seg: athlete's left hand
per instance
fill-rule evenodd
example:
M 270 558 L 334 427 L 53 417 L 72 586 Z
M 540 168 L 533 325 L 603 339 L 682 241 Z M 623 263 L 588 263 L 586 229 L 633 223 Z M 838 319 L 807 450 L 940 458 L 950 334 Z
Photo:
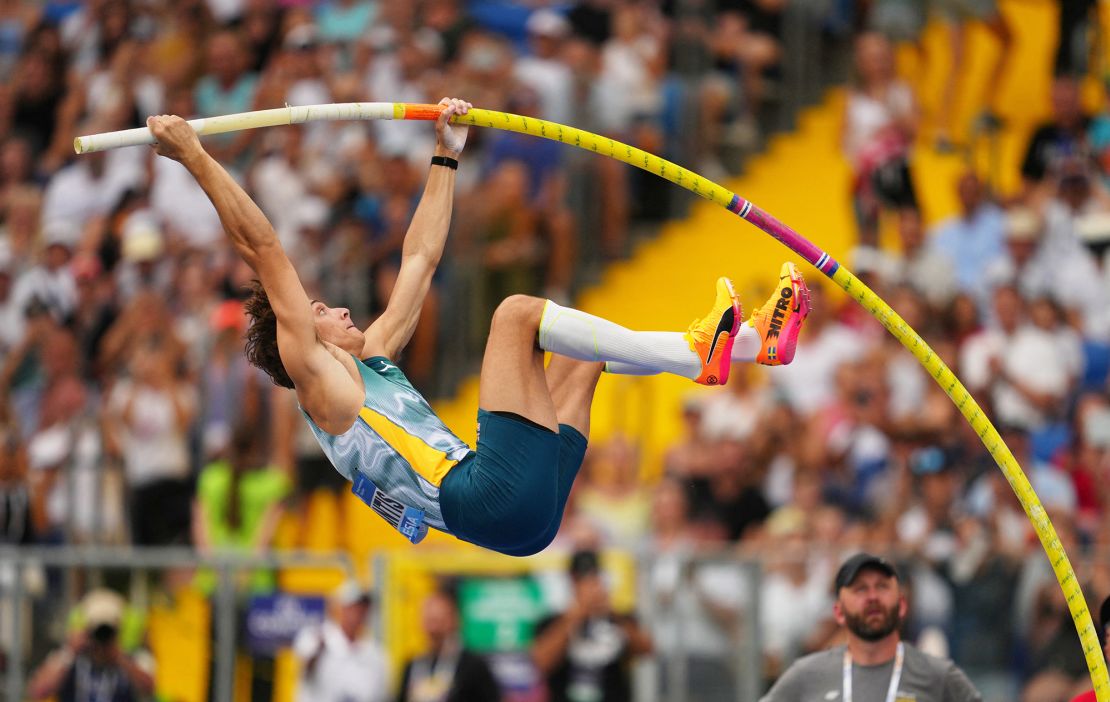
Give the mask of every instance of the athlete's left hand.
M 444 151 L 446 156 L 456 158 L 460 155 L 464 148 L 469 127 L 464 124 L 450 124 L 449 119 L 456 114 L 466 114 L 472 108 L 472 104 L 461 99 L 444 97 L 438 104 L 446 106 L 436 122 L 437 146 Z

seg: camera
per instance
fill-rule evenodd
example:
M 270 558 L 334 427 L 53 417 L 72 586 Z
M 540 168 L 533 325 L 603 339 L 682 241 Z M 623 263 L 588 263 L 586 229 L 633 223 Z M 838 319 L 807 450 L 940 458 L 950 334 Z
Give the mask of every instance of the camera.
M 104 645 L 112 643 L 115 639 L 117 635 L 117 628 L 110 624 L 99 624 L 90 631 L 90 637 L 92 641 L 98 644 Z

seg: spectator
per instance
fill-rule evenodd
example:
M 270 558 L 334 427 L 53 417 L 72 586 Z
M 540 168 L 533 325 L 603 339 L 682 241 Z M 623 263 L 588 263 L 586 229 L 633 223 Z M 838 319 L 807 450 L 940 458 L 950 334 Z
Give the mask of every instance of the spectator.
M 121 647 L 121 628 L 124 623 L 125 603 L 122 597 L 112 591 L 100 589 L 89 592 L 82 600 L 78 616 L 81 627 L 71 633 L 64 647 L 54 651 L 32 675 L 28 687 L 28 695 L 35 700 L 55 699 L 59 702 L 99 702 L 104 699 L 119 702 L 137 702 L 150 696 L 155 686 L 153 658 L 144 650 L 124 651 Z
M 1055 294 L 1064 284 L 1065 276 L 1051 265 L 1049 257 L 1044 252 L 1044 221 L 1040 214 L 1033 209 L 1019 206 L 1010 210 L 1006 216 L 1005 231 L 1005 249 L 1003 255 L 995 259 L 984 271 L 982 288 L 986 295 L 980 302 L 986 312 L 990 312 L 993 305 L 992 298 L 997 286 L 1017 286 L 1023 297 L 1032 297 L 1045 294 Z
M 771 379 L 775 388 L 796 412 L 804 417 L 808 417 L 828 406 L 834 398 L 836 369 L 843 363 L 863 356 L 866 344 L 858 335 L 836 319 L 821 286 L 815 285 L 810 289 L 811 309 L 799 341 L 800 352 L 789 366 L 779 368 Z
M 266 466 L 263 445 L 266 434 L 246 413 L 232 433 L 226 451 L 227 459 L 207 464 L 199 475 L 192 505 L 192 543 L 203 556 L 222 549 L 259 554 L 269 552 L 283 511 L 283 500 L 288 491 L 288 478 L 278 470 Z M 274 656 L 245 649 L 238 654 L 250 657 L 251 699 L 269 699 L 273 696 Z M 271 594 L 277 589 L 274 572 L 263 569 L 246 573 L 239 593 L 239 605 L 245 609 L 248 597 Z M 208 569 L 197 573 L 194 585 L 200 591 L 211 596 L 218 588 L 217 575 Z M 211 686 L 215 681 L 214 673 L 209 680 Z
M 573 105 L 572 94 L 574 77 L 568 65 L 561 59 L 560 54 L 564 41 L 570 35 L 571 27 L 566 17 L 551 9 L 544 8 L 535 11 L 527 18 L 526 29 L 528 34 L 530 53 L 520 58 L 514 65 L 514 76 L 523 85 L 534 91 L 539 100 L 539 118 L 562 124 L 570 124 L 573 116 L 571 112 Z
M 43 529 L 45 520 L 44 507 L 41 495 L 33 492 L 28 480 L 26 448 L 11 420 L 10 414 L 6 408 L 1 408 L 0 416 L 0 445 L 3 449 L 0 453 L 0 544 L 7 546 L 31 544 L 36 540 L 36 533 Z
M 263 435 L 254 422 L 241 422 L 235 429 L 228 444 L 227 459 L 208 464 L 199 475 L 193 510 L 192 532 L 194 545 L 204 554 L 220 549 L 234 549 L 263 554 L 270 549 L 283 511 L 283 501 L 289 491 L 288 480 L 281 472 L 265 464 Z M 276 588 L 272 573 L 260 571 L 252 576 L 252 591 L 268 592 Z
M 561 614 L 547 618 L 538 624 L 532 648 L 532 658 L 541 675 L 545 677 L 551 702 L 565 702 L 585 698 L 602 702 L 627 702 L 631 700 L 631 663 L 636 657 L 651 653 L 653 645 L 650 637 L 631 616 L 614 614 L 600 568 L 598 553 L 591 551 L 578 551 L 571 558 L 569 570 L 573 586 L 573 599 L 569 608 Z
M 804 523 L 800 520 L 794 523 L 780 519 L 769 532 L 762 553 L 767 566 L 766 575 L 760 582 L 760 607 L 758 624 L 763 640 L 762 670 L 766 679 L 774 680 L 799 656 L 815 648 L 814 637 L 820 635 L 828 606 L 827 586 L 824 581 L 827 575 L 806 553 Z
M 152 294 L 163 299 L 168 296 L 173 280 L 173 261 L 167 257 L 165 236 L 149 209 L 143 208 L 131 212 L 123 222 L 120 252 L 122 259 L 116 268 L 117 288 L 119 296 L 125 302 L 142 293 Z
M 65 96 L 65 75 L 68 59 L 60 44 L 57 27 L 41 21 L 27 36 L 22 53 L 12 73 L 13 80 L 9 86 L 11 107 L 0 124 L 0 133 L 14 132 L 23 135 L 30 142 L 33 152 L 37 155 L 45 151 L 54 140 L 58 123 L 57 117 L 60 106 Z
M 525 167 L 527 179 L 523 206 L 528 212 L 520 216 L 523 221 L 514 222 L 514 229 L 527 226 L 539 249 L 537 253 L 540 262 L 546 260 L 546 264 L 535 265 L 536 271 L 542 271 L 542 289 L 544 295 L 555 300 L 568 299 L 570 287 L 573 281 L 575 253 L 578 247 L 575 221 L 565 203 L 568 185 L 564 170 L 564 151 L 553 141 L 532 138 L 509 132 L 490 136 L 486 168 L 491 172 L 511 163 Z M 507 109 L 526 116 L 538 113 L 537 96 L 530 89 L 520 88 L 510 94 Z
M 1000 423 L 999 428 L 1000 435 L 1026 473 L 1031 483 L 1046 507 L 1051 510 L 1054 518 L 1058 516 L 1065 520 L 1077 510 L 1076 489 L 1069 476 L 1057 467 L 1031 455 L 1031 441 L 1029 433 L 1017 425 Z M 1003 486 L 994 487 L 999 477 L 992 471 L 979 476 L 971 485 L 967 495 L 969 511 L 982 519 L 992 519 L 996 522 L 1005 523 L 999 516 L 1007 505 L 1000 504 L 999 493 L 1009 502 L 1009 498 Z M 1001 537 L 1016 539 L 1017 534 L 1007 534 L 1003 532 Z M 1029 528 L 1023 527 L 1022 532 L 1028 534 Z
M 489 665 L 482 657 L 464 647 L 459 637 L 459 614 L 453 593 L 443 589 L 435 591 L 424 600 L 422 612 L 422 628 L 429 641 L 429 652 L 405 663 L 397 702 L 424 702 L 428 700 L 441 700 L 445 702 L 500 702 L 502 693 Z
M 43 306 L 58 324 L 65 323 L 77 305 L 77 292 L 74 277 L 69 265 L 76 242 L 73 229 L 69 224 L 59 222 L 48 227 L 44 232 L 44 247 L 40 264 L 20 275 L 16 281 L 11 293 L 15 309 L 24 313 L 32 303 Z
M 390 673 L 387 657 L 381 646 L 364 632 L 373 601 L 370 593 L 364 590 L 357 581 L 347 579 L 331 596 L 332 614 L 321 626 L 300 630 L 293 643 L 293 650 L 300 663 L 300 669 L 296 699 L 300 702 L 383 702 L 389 699 Z
M 661 693 L 665 698 L 676 698 L 679 682 L 671 672 L 684 665 L 686 694 L 690 698 L 708 702 L 735 700 L 737 675 L 732 662 L 737 637 L 749 598 L 746 594 L 747 584 L 738 565 L 726 560 L 700 560 L 703 554 L 712 558 L 714 548 L 724 545 L 722 541 L 708 539 L 689 518 L 685 492 L 681 484 L 666 478 L 655 490 L 651 522 L 652 532 L 645 546 L 656 556 L 649 573 L 651 593 L 650 606 L 654 613 L 651 634 L 660 663 Z
M 819 698 L 827 692 L 838 693 L 844 701 L 852 698 L 854 689 L 867 699 L 881 699 L 885 690 L 893 690 L 893 697 L 929 696 L 943 702 L 983 700 L 965 676 L 953 663 L 935 658 L 901 641 L 900 627 L 907 610 L 907 604 L 897 572 L 886 560 L 861 552 L 845 561 L 837 573 L 833 586 L 836 599 L 833 610 L 837 623 L 846 629 L 847 644 L 802 658 L 790 667 L 763 698 L 763 702 L 788 702 Z
M 1000 286 L 994 292 L 995 323 L 966 342 L 960 356 L 960 367 L 967 386 L 973 393 L 982 393 L 990 399 L 998 420 L 1030 430 L 1042 429 L 1049 422 L 1058 418 L 1062 408 L 1061 401 L 1075 385 L 1077 377 L 1074 361 L 1059 353 L 1060 347 L 1055 337 L 1030 323 L 1025 312 L 1025 304 L 1017 289 L 1011 286 Z
M 725 389 L 721 392 L 715 392 L 705 398 L 702 416 L 702 432 L 705 438 L 711 441 L 722 439 L 732 439 L 743 442 L 751 438 L 756 429 L 762 415 L 771 408 L 772 400 L 766 386 L 761 383 L 753 367 L 747 364 L 742 364 L 733 369 Z
M 960 214 L 937 225 L 931 236 L 931 247 L 948 258 L 961 291 L 978 297 L 984 295 L 982 273 L 989 263 L 1003 255 L 1005 221 L 1003 211 L 988 199 L 983 183 L 974 172 L 968 171 L 960 176 L 957 182 L 957 193 L 960 204 Z
M 252 108 L 258 79 L 249 69 L 250 62 L 242 36 L 237 31 L 225 30 L 212 36 L 206 44 L 208 73 L 197 82 L 195 100 L 199 116 L 213 116 L 246 111 Z
M 894 259 L 893 280 L 905 285 L 925 299 L 931 307 L 940 308 L 947 304 L 956 293 L 958 289 L 952 263 L 948 257 L 927 246 L 921 212 L 911 207 L 900 210 L 898 228 L 901 246 L 900 256 Z
M 683 482 L 687 480 L 708 475 L 712 467 L 712 452 L 704 430 L 706 418 L 703 396 L 689 395 L 683 401 L 680 423 L 683 430 L 679 438 L 664 454 L 664 468 L 667 475 Z
M 140 190 L 145 177 L 143 152 L 132 149 L 118 149 L 110 151 L 88 154 L 61 168 L 49 181 L 44 192 L 42 206 L 42 221 L 44 230 L 64 234 L 66 242 L 72 247 L 81 240 L 83 224 L 109 215 L 129 190 Z M 89 125 L 81 132 L 98 131 Z
M 584 464 L 583 479 L 576 487 L 576 514 L 592 522 L 601 533 L 605 543 L 623 547 L 629 546 L 644 532 L 649 516 L 649 496 L 642 486 L 639 449 L 626 438 L 618 436 L 603 444 L 591 446 L 591 454 Z
M 270 385 L 265 377 L 247 363 L 242 353 L 242 336 L 247 326 L 242 304 L 237 300 L 228 300 L 212 309 L 210 321 L 213 338 L 199 370 L 200 407 L 198 420 L 203 459 L 208 460 L 225 455 L 236 423 L 250 425 L 261 441 L 269 443 L 274 439 L 267 430 L 270 425 L 269 399 Z
M 23 315 L 12 295 L 15 263 L 9 247 L 0 248 L 0 354 L 6 357 L 12 352 L 22 339 Z
M 83 442 L 87 439 L 93 440 L 92 457 L 94 462 L 100 453 L 94 427 L 87 426 L 86 415 L 89 409 L 89 393 L 80 377 L 76 339 L 68 329 L 54 328 L 46 335 L 39 359 L 43 375 L 43 390 L 33 433 L 27 445 L 33 484 L 44 505 L 46 519 L 42 533 L 43 539 L 55 543 L 78 538 L 78 519 L 83 518 L 87 525 L 90 512 L 112 514 L 111 501 L 96 505 L 96 469 L 79 460 L 89 447 Z
M 1035 203 L 1043 200 L 1054 187 L 1060 166 L 1068 159 L 1086 159 L 1089 155 L 1088 131 L 1091 120 L 1083 111 L 1078 82 L 1073 78 L 1061 76 L 1054 79 L 1051 92 L 1052 118 L 1033 133 L 1027 146 L 1021 168 L 1023 183 L 1022 197 L 1026 202 Z
M 724 530 L 724 537 L 731 542 L 750 539 L 757 533 L 770 511 L 757 475 L 754 470 L 754 463 L 743 442 L 732 439 L 721 439 L 712 444 L 714 470 L 707 480 L 693 480 L 690 485 L 693 508 L 696 516 L 721 525 Z
M 167 344 L 154 341 L 139 341 L 130 355 L 130 378 L 118 381 L 108 397 L 105 418 L 105 439 L 109 452 L 122 458 L 128 486 L 131 539 L 137 545 L 185 544 L 188 539 L 192 486 L 188 446 L 188 432 L 196 412 L 195 394 L 190 386 L 177 376 L 174 352 Z
M 1110 660 L 1110 650 L 1108 626 L 1110 626 L 1110 596 L 1102 602 L 1099 611 L 1099 615 L 1096 627 L 1097 636 L 1105 658 Z M 1071 702 L 1096 702 L 1097 698 L 1093 689 L 1080 694 L 1073 698 Z
M 908 154 L 916 134 L 918 118 L 916 101 L 910 88 L 896 77 L 892 49 L 888 40 L 877 34 L 863 34 L 856 39 L 855 50 L 856 79 L 846 102 L 841 140 L 844 151 L 853 169 L 853 199 L 860 241 L 864 246 L 877 246 L 880 214 L 885 209 L 917 209 L 917 201 L 909 169 Z
M 174 251 L 196 249 L 210 251 L 217 249 L 224 236 L 222 226 L 214 208 L 200 187 L 183 166 L 171 160 L 158 158 L 151 153 L 149 167 L 152 171 L 149 195 L 149 205 L 158 222 L 163 226 L 170 249 Z M 167 98 L 166 111 L 172 114 L 192 115 L 196 112 L 191 91 L 178 89 L 171 92 Z
M 207 73 L 196 84 L 194 95 L 198 116 L 205 117 L 248 111 L 254 108 L 259 82 L 258 75 L 248 69 L 251 63 L 243 35 L 239 31 L 226 29 L 213 34 L 205 43 Z M 214 137 L 220 160 L 234 161 L 241 156 L 249 143 L 249 135 L 239 134 L 227 134 Z
M 314 10 L 321 40 L 330 43 L 345 43 L 355 41 L 365 33 L 374 23 L 378 10 L 377 4 L 368 0 L 338 0 L 318 7 Z

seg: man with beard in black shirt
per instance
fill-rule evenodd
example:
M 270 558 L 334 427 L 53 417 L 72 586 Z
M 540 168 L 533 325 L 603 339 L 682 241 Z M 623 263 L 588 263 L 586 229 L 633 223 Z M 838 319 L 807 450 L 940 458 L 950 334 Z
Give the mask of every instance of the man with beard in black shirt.
M 550 702 L 629 702 L 631 698 L 630 665 L 634 657 L 652 652 L 651 638 L 631 616 L 613 613 L 601 572 L 598 555 L 593 551 L 578 551 L 572 557 L 569 570 L 573 585 L 573 601 L 565 613 L 542 621 L 538 626 L 532 649 L 532 658 L 541 675 L 546 677 Z

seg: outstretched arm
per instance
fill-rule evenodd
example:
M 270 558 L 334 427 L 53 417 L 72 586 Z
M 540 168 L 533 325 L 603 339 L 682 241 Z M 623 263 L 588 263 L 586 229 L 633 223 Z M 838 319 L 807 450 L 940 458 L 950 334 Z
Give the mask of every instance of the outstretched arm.
M 400 271 L 385 311 L 366 331 L 362 357 L 383 356 L 392 359 L 408 343 L 414 332 L 434 273 L 442 255 L 451 221 L 456 170 L 443 166 L 431 166 L 425 190 L 404 239 Z M 436 123 L 437 141 L 435 155 L 457 159 L 464 148 L 468 128 L 464 125 L 449 125 L 449 118 L 455 114 L 466 114 L 473 105 L 462 100 L 445 98 L 439 103 L 446 106 Z
M 224 168 L 203 149 L 194 130 L 179 116 L 148 117 L 147 123 L 158 142 L 158 154 L 177 160 L 187 168 L 210 199 L 235 250 L 257 273 L 278 321 L 277 340 L 283 365 L 296 386 L 303 405 L 306 401 L 305 392 L 310 395 L 324 387 L 339 388 L 347 386 L 349 382 L 328 383 L 328 376 L 346 377 L 346 371 L 317 339 L 311 303 L 291 263 L 283 250 L 272 226 L 258 207 Z M 327 417 L 314 417 L 319 421 L 327 421 Z M 324 403 L 310 402 L 315 408 Z

